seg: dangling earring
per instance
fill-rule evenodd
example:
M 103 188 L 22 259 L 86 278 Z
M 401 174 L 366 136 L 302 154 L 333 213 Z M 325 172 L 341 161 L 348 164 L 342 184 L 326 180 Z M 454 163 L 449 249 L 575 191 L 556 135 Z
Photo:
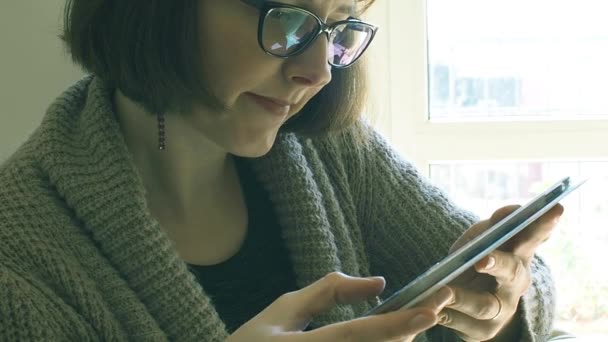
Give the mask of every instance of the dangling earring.
M 165 118 L 163 113 L 158 113 L 157 115 L 158 131 L 158 146 L 159 150 L 165 150 L 166 146 L 165 125 Z

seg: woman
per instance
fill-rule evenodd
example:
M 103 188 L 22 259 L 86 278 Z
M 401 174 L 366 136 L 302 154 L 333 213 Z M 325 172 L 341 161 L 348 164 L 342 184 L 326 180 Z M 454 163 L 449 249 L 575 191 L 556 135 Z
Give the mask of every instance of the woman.
M 0 340 L 9 340 L 354 341 L 466 340 L 543 341 L 548 335 L 553 314 L 553 292 L 548 268 L 533 254 L 537 246 L 548 237 L 563 209 L 557 206 L 500 251 L 494 252 L 462 277 L 414 309 L 357 319 L 375 304 L 377 295 L 387 296 L 444 256 L 456 240 L 464 241 L 514 209 L 499 209 L 490 220 L 480 221 L 454 205 L 386 144 L 384 140 L 359 118 L 365 95 L 363 63 L 356 63 L 374 37 L 376 27 L 356 19 L 372 0 L 299 0 L 275 2 L 248 0 L 101 1 L 72 0 L 67 3 L 63 38 L 74 61 L 91 74 L 66 91 L 49 108 L 39 130 L 0 168 L 0 287 L 4 293 L 0 305 Z

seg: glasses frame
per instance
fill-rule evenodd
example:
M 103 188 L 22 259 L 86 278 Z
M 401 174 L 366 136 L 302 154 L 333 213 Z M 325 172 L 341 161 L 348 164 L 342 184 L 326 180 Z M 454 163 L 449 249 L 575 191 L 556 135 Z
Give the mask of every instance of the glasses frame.
M 328 63 L 334 67 L 340 69 L 347 68 L 353 65 L 364 53 L 371 44 L 376 34 L 378 27 L 353 17 L 343 20 L 328 24 L 321 19 L 318 15 L 304 8 L 292 5 L 269 1 L 261 0 L 240 0 L 244 3 L 257 8 L 260 12 L 257 37 L 260 48 L 267 54 L 277 58 L 286 59 L 296 56 L 302 53 L 317 40 L 319 36 L 325 33 L 329 42 L 331 35 L 338 26 L 351 23 L 362 25 L 371 29 L 371 37 L 365 47 L 357 57 L 348 64 L 344 65 L 332 63 L 328 55 Z M 281 55 L 275 54 L 265 48 L 263 42 L 264 25 L 267 16 L 270 11 L 277 8 L 285 8 L 299 11 L 311 16 L 318 22 L 318 30 L 306 43 L 292 52 L 286 55 Z

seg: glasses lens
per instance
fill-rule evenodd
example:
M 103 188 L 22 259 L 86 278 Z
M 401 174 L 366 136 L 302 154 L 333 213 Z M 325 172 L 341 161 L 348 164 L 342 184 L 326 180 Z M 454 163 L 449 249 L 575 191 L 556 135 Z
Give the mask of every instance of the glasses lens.
M 331 65 L 338 66 L 347 66 L 355 62 L 365 50 L 373 37 L 373 28 L 368 25 L 361 23 L 353 23 L 351 22 L 338 25 L 332 34 L 329 40 L 330 44 L 329 59 Z
M 285 57 L 290 55 L 296 52 L 308 43 L 308 42 L 318 30 L 318 23 L 315 18 L 305 12 L 289 8 L 273 8 L 267 14 L 264 21 L 262 40 L 264 48 L 273 55 Z

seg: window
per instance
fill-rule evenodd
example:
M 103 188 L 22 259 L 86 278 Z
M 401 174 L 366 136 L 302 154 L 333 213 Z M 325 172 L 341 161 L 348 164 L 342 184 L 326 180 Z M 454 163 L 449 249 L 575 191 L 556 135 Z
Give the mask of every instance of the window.
M 604 95 L 608 79 L 608 27 L 605 23 L 606 0 L 509 0 L 427 0 L 427 7 L 429 51 L 430 111 L 431 118 L 455 118 L 471 116 L 493 116 L 500 115 L 554 117 L 607 115 L 608 111 L 608 98 Z
M 372 120 L 398 150 L 463 206 L 485 218 L 501 205 L 526 202 L 545 186 L 564 176 L 585 177 L 590 181 L 564 202 L 566 214 L 554 236 L 539 252 L 550 264 L 557 282 L 558 318 L 557 327 L 580 336 L 602 339 L 608 339 L 608 277 L 600 260 L 606 260 L 608 241 L 608 105 L 608 28 L 603 17 L 608 5 L 602 0 L 410 0 L 377 2 L 368 19 L 381 27 L 369 57 L 373 84 L 370 111 Z

